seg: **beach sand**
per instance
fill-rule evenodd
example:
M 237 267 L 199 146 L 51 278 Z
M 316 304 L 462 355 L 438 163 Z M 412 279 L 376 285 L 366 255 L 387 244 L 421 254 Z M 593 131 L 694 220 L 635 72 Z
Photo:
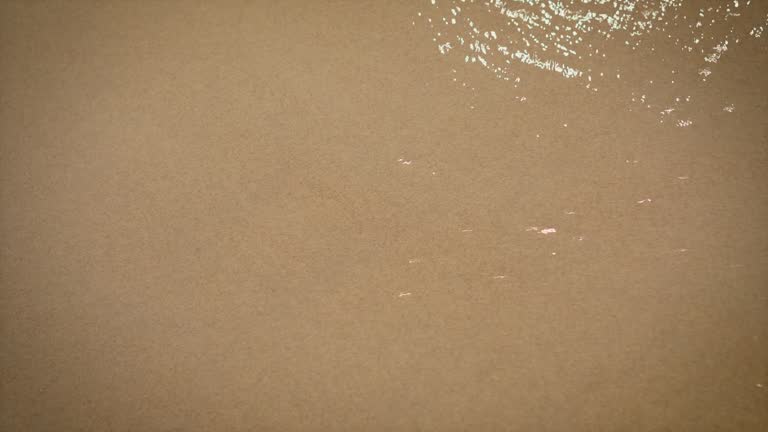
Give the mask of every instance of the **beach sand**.
M 664 122 L 655 106 L 645 110 L 637 85 L 621 79 L 604 83 L 597 92 L 537 68 L 516 67 L 520 86 L 438 52 L 431 29 L 418 16 L 428 2 L 392 1 L 192 2 L 7 2 L 0 8 L 0 431 L 768 431 L 768 79 L 768 36 L 746 38 L 726 53 L 705 82 L 695 77 L 676 87 L 674 95 L 694 97 L 682 117 Z M 661 76 L 680 49 L 662 45 L 651 55 L 608 52 L 632 77 Z

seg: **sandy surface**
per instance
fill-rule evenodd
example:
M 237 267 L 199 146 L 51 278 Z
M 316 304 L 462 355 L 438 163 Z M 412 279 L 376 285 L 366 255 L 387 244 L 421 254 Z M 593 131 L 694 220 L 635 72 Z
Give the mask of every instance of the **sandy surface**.
M 423 4 L 406 1 L 181 2 L 9 2 L 0 7 L 0 431 L 768 431 L 768 154 L 768 51 L 764 34 L 730 50 L 709 79 L 678 90 L 697 99 L 687 112 L 695 122 L 686 128 L 660 122 L 656 110 L 628 110 L 632 90 L 617 81 L 593 93 L 552 74 L 524 69 L 522 88 L 437 53 L 429 28 L 414 21 Z

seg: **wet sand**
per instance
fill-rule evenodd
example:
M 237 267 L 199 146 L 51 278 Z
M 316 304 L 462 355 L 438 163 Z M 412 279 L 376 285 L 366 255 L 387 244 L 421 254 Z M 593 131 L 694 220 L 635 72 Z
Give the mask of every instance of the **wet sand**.
M 255 2 L 4 2 L 0 17 L 0 431 L 668 431 L 768 431 L 768 141 L 768 44 L 754 37 L 726 53 L 704 85 L 699 79 L 675 91 L 695 97 L 686 114 L 695 121 L 688 128 L 660 122 L 657 110 L 631 109 L 631 85 L 619 80 L 592 92 L 556 75 L 520 67 L 521 88 L 439 54 L 427 26 L 412 23 L 423 5 L 405 1 Z M 666 65 L 642 62 L 648 75 Z M 617 51 L 613 59 L 626 62 L 633 56 Z M 674 47 L 655 58 L 675 57 Z

